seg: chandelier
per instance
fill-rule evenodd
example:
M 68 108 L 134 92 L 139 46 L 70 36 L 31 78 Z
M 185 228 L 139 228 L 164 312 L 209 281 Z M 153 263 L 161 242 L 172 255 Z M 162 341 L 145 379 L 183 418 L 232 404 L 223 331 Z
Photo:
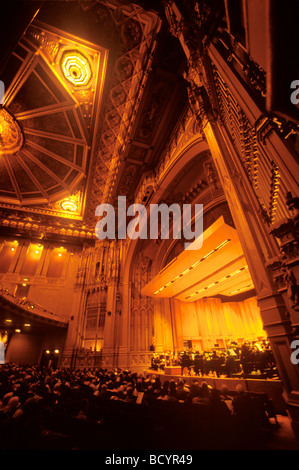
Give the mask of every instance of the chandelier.
M 76 86 L 80 86 L 87 85 L 90 79 L 92 74 L 90 65 L 88 59 L 84 55 L 79 52 L 75 50 L 65 51 L 62 56 L 61 63 L 61 68 L 64 75 L 66 79 Z
M 77 203 L 73 200 L 71 199 L 67 199 L 63 201 L 62 200 L 61 205 L 62 209 L 69 212 L 76 212 L 78 208 L 78 207 Z

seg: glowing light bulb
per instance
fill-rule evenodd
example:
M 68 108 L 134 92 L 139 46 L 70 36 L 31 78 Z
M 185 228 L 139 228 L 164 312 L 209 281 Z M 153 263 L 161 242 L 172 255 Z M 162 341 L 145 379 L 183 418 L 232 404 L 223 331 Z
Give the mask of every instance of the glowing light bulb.
M 78 208 L 78 206 L 74 200 L 70 199 L 67 199 L 63 201 L 62 200 L 61 205 L 62 209 L 69 212 L 76 212 Z
M 64 75 L 66 79 L 76 86 L 81 86 L 86 85 L 89 81 L 92 75 L 90 64 L 87 58 L 82 54 L 78 51 L 74 50 L 70 50 L 65 52 L 62 57 L 61 64 L 61 68 Z

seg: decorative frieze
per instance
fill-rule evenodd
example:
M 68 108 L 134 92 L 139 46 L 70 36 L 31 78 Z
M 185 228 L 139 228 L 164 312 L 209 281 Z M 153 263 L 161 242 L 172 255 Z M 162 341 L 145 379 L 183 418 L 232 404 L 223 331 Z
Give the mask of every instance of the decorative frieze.
M 213 66 L 213 70 L 219 105 L 220 117 L 228 132 L 237 151 L 252 187 L 255 193 L 259 207 L 259 211 L 263 220 L 267 225 L 271 225 L 278 220 L 287 214 L 280 182 L 280 171 L 277 163 L 272 159 L 268 155 L 261 146 L 261 144 L 270 130 L 266 131 L 269 122 L 262 121 L 255 126 L 252 125 L 239 104 L 233 96 L 227 85 L 216 68 Z
M 299 198 L 295 196 L 294 198 L 290 192 L 286 194 L 286 204 L 289 210 L 291 217 L 281 221 L 274 226 L 270 232 L 278 241 L 281 255 L 279 260 L 271 265 L 274 279 L 278 288 L 286 293 L 292 309 L 294 309 L 297 313 L 299 310 Z M 296 315 L 295 323 L 299 322 Z

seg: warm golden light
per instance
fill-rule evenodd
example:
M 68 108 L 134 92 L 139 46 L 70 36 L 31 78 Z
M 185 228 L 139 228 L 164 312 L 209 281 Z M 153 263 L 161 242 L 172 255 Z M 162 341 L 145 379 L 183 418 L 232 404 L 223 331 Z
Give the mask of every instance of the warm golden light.
M 9 319 L 4 320 L 9 323 L 12 323 L 12 321 L 13 320 Z
M 78 210 L 78 206 L 74 200 L 70 199 L 67 199 L 63 201 L 62 200 L 61 205 L 62 209 L 66 211 L 72 212 L 76 212 Z
M 28 323 L 26 323 L 25 322 L 24 327 L 30 327 L 32 325 Z
M 216 285 L 222 282 L 231 278 L 245 270 L 248 269 L 248 265 L 245 266 L 237 270 L 212 283 L 205 287 L 204 287 L 197 291 L 191 294 L 185 298 L 186 300 L 195 296 L 206 290 L 207 290 Z
M 53 352 L 55 352 L 55 354 L 59 354 L 59 350 L 57 349 Z
M 238 293 L 243 292 L 249 289 L 254 288 L 254 284 L 249 284 L 251 285 L 248 285 L 242 288 L 237 289 L 229 293 L 231 294 L 228 295 L 232 295 Z
M 50 351 L 48 350 L 44 351 L 47 353 L 45 354 L 50 354 Z
M 172 284 L 177 280 L 185 275 L 189 272 L 200 263 L 205 260 L 220 249 L 224 247 L 226 244 L 230 242 L 230 239 L 227 239 L 215 248 L 205 255 L 199 260 L 180 274 L 170 281 L 164 286 L 162 287 L 158 290 L 154 292 L 154 296 L 160 292 L 167 287 Z
M 86 85 L 89 81 L 92 74 L 90 65 L 88 59 L 84 55 L 79 52 L 75 50 L 70 50 L 72 51 L 67 51 L 63 54 L 61 62 L 61 68 L 66 79 L 70 81 L 73 85 L 77 86 L 81 86 Z
M 19 329 L 15 329 L 16 334 L 17 333 L 20 333 L 22 331 Z

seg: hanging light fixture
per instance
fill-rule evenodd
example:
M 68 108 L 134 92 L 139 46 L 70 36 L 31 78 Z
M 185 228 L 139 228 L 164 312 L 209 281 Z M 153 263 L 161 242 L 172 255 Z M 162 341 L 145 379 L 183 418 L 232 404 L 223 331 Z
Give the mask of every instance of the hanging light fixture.
M 90 65 L 88 60 L 83 54 L 76 50 L 68 50 L 62 55 L 61 64 L 61 68 L 64 75 L 66 79 L 76 86 L 80 86 L 87 85 L 90 79 L 92 74 Z
M 78 206 L 76 202 L 72 199 L 66 199 L 62 201 L 61 204 L 62 209 L 69 212 L 75 212 L 78 210 Z

